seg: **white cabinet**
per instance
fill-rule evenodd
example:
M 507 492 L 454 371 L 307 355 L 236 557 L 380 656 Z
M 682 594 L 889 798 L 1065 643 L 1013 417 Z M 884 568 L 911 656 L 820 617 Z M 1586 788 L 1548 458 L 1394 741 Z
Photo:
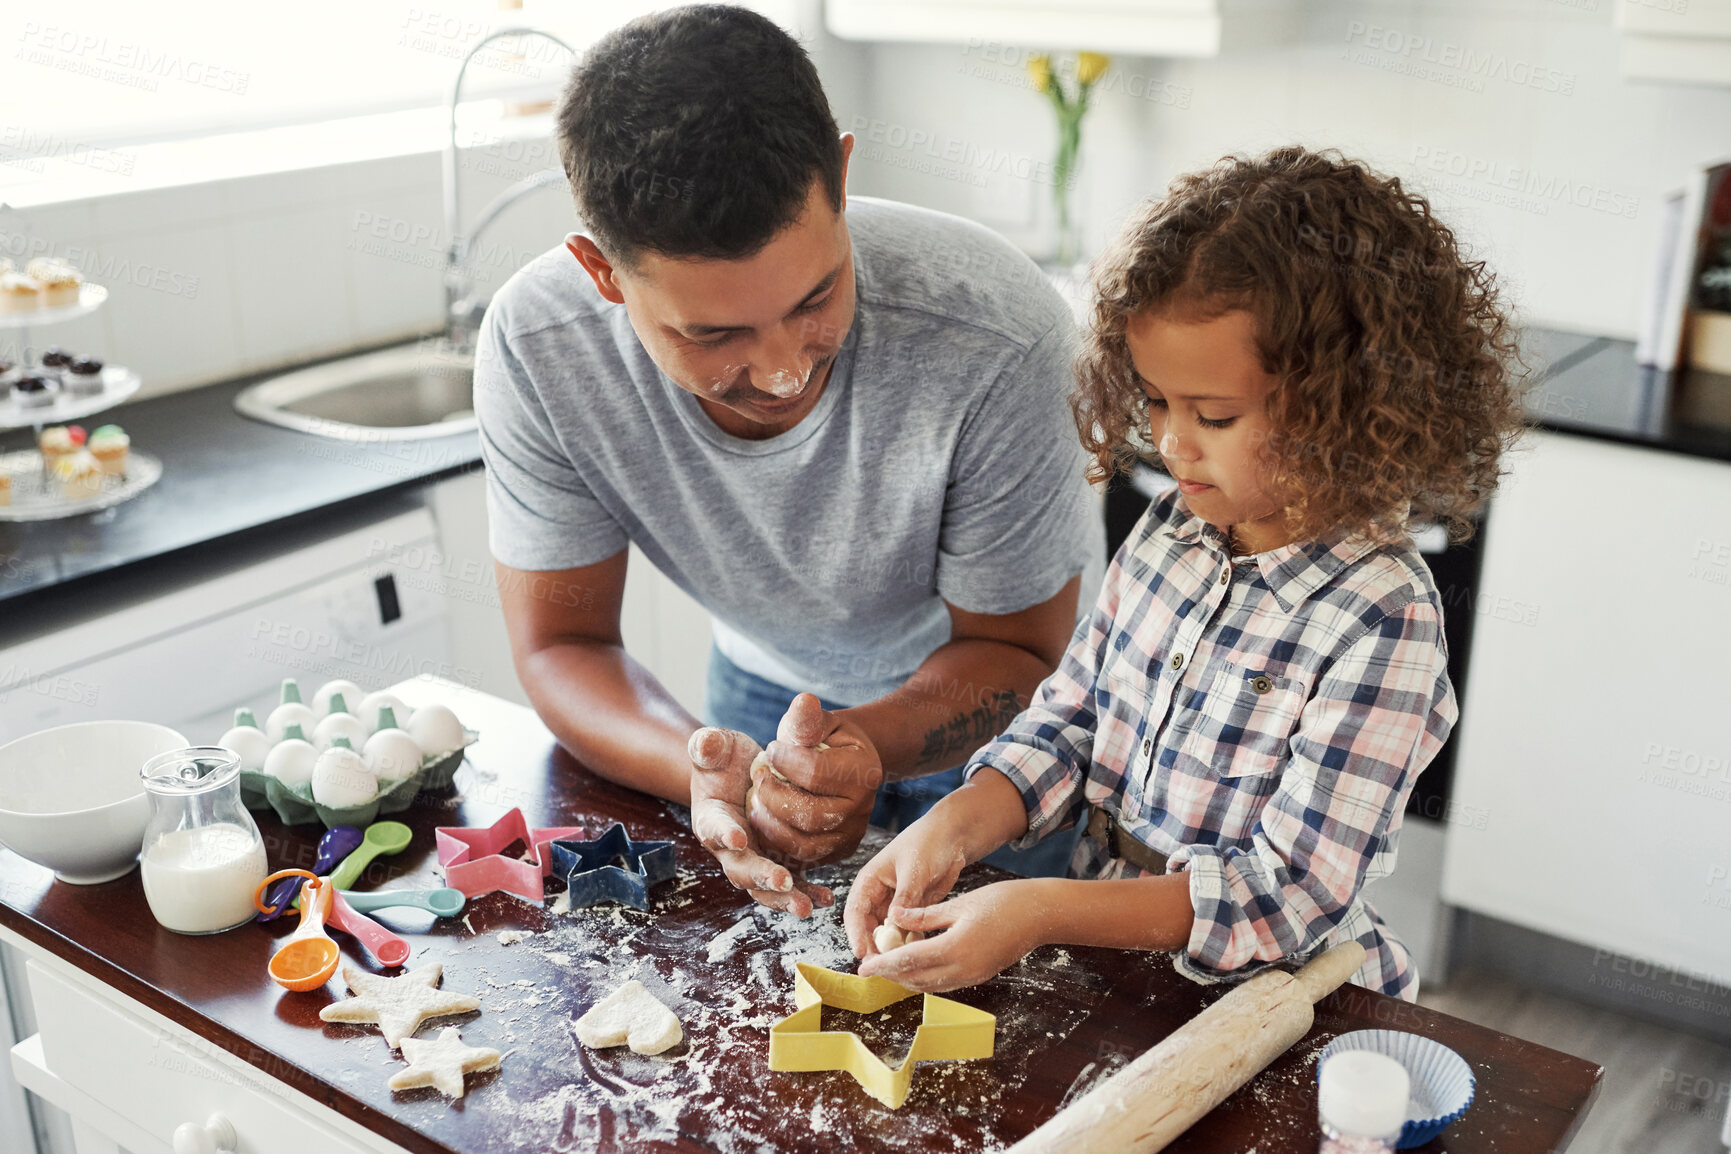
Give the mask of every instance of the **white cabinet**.
M 1731 659 L 1731 464 L 1559 434 L 1541 433 L 1512 460 L 1513 477 L 1490 509 L 1471 661 L 1462 713 L 1453 801 L 1480 819 L 1451 827 L 1445 864 L 1443 897 L 1457 905 L 1695 980 L 1731 983 L 1731 732 L 1727 666 Z
M 524 706 L 530 704 L 516 677 L 497 590 L 487 531 L 484 472 L 476 471 L 433 486 L 427 501 L 437 523 L 440 554 L 422 563 L 421 583 L 440 593 L 448 602 L 453 679 Z M 683 706 L 695 715 L 701 715 L 711 634 L 708 611 L 658 571 L 639 550 L 632 546 L 620 623 L 627 651 L 656 677 Z
M 829 31 L 842 39 L 1024 45 L 1041 49 L 1081 49 L 1135 55 L 1178 57 L 1204 57 L 1218 54 L 1223 30 L 1219 0 L 826 0 L 826 18 Z
M 56 725 L 107 718 L 139 718 L 168 724 L 196 742 L 213 740 L 228 728 L 237 705 L 268 710 L 283 678 L 296 677 L 307 691 L 337 675 L 373 687 L 425 673 L 450 678 L 444 601 L 414 581 L 419 559 L 436 547 L 432 518 L 418 508 L 229 567 L 200 563 L 183 581 L 139 595 L 121 574 L 92 605 L 90 617 L 0 650 L 0 741 Z
M 1615 4 L 1616 20 L 1621 37 L 1620 70 L 1627 79 L 1690 84 L 1731 85 L 1731 0 L 1620 0 Z
M 174 1131 L 185 1123 L 203 1126 L 216 1115 L 233 1127 L 236 1154 L 396 1154 L 400 1149 L 259 1069 L 218 1048 L 10 932 L 0 930 L 0 939 L 28 954 L 29 985 L 39 1032 L 12 1047 L 9 1065 L 18 1083 L 70 1115 L 79 1154 L 172 1154 Z

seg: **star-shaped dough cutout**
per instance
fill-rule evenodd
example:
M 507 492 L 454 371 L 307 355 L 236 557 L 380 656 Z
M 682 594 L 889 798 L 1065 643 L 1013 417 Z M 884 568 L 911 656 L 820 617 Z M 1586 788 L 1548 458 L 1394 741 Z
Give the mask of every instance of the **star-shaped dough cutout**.
M 377 1023 L 390 1047 L 396 1048 L 426 1020 L 480 1009 L 480 1001 L 473 996 L 438 989 L 443 967 L 438 963 L 430 963 L 397 977 L 383 977 L 345 966 L 342 971 L 346 984 L 355 996 L 321 1008 L 320 1016 L 323 1021 L 349 1023 Z
M 496 1049 L 467 1046 L 461 1043 L 459 1029 L 445 1026 L 435 1040 L 405 1038 L 402 1042 L 402 1053 L 409 1066 L 391 1077 L 388 1084 L 392 1090 L 407 1090 L 431 1085 L 449 1097 L 461 1098 L 465 1091 L 465 1075 L 495 1069 L 500 1065 L 501 1055 Z

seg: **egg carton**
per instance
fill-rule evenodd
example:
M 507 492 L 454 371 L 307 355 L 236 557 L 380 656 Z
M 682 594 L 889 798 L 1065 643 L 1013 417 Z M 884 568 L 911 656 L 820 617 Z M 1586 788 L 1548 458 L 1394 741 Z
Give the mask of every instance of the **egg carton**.
M 420 793 L 450 788 L 468 747 L 479 739 L 478 732 L 465 728 L 463 746 L 443 755 L 424 757 L 421 769 L 408 777 L 381 790 L 373 800 L 358 806 L 332 807 L 319 804 L 313 799 L 310 781 L 295 788 L 262 771 L 242 770 L 239 774 L 242 798 L 249 809 L 272 809 L 284 824 L 294 825 L 320 821 L 328 828 L 344 825 L 364 827 L 382 814 L 398 813 L 408 808 Z

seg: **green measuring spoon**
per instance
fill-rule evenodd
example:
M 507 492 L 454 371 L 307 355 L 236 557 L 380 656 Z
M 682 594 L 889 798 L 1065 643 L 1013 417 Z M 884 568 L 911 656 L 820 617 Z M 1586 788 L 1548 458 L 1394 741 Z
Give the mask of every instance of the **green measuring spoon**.
M 399 853 L 410 845 L 412 830 L 404 824 L 394 821 L 374 822 L 367 828 L 361 845 L 343 860 L 328 880 L 332 888 L 340 891 L 350 889 L 368 864 L 379 855 Z
M 466 898 L 462 891 L 454 888 L 440 888 L 427 890 L 391 890 L 364 892 L 345 891 L 341 894 L 353 909 L 365 913 L 383 908 L 408 907 L 426 910 L 440 917 L 455 917 L 463 910 Z

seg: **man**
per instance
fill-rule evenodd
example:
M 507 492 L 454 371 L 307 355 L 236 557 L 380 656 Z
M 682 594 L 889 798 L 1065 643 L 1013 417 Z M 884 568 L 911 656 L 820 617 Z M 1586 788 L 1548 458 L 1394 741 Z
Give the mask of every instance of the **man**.
M 560 150 L 586 230 L 518 272 L 489 307 L 477 359 L 475 391 L 489 481 L 491 539 L 518 675 L 541 716 L 570 752 L 605 777 L 691 806 L 693 828 L 738 887 L 802 917 L 832 896 L 803 880 L 798 867 L 851 853 L 869 820 L 902 825 L 960 781 L 954 766 L 1012 719 L 1062 654 L 1075 620 L 1080 573 L 1104 552 L 1101 526 L 1066 410 L 1073 333 L 1067 307 L 1028 260 L 988 230 L 945 215 L 844 194 L 852 138 L 839 134 L 810 59 L 779 26 L 743 8 L 698 5 L 649 16 L 609 34 L 576 67 L 557 114 Z M 630 542 L 713 614 L 715 638 L 704 729 L 622 648 L 618 617 Z M 764 744 L 770 765 L 750 771 Z

